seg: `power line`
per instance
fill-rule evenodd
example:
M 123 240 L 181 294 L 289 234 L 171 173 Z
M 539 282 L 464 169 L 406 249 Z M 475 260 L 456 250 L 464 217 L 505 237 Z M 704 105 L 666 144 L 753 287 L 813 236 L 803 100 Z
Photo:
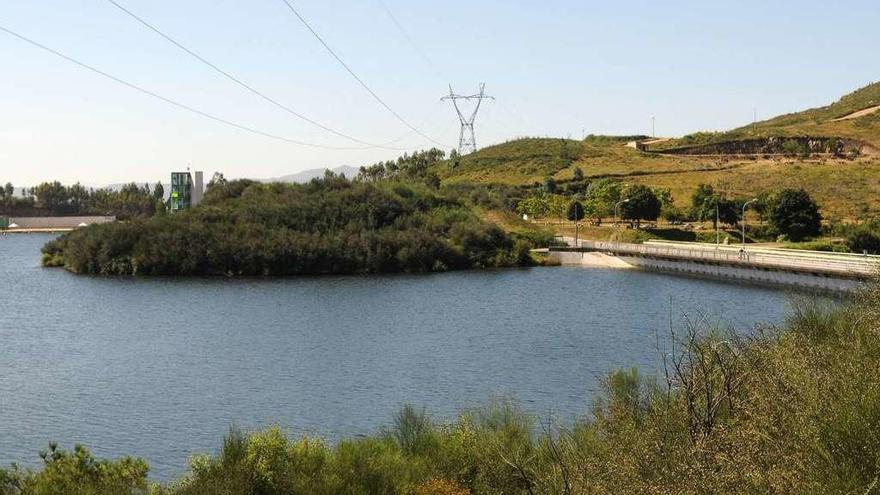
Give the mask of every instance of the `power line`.
M 294 110 L 261 92 L 234 76 L 185 46 L 143 19 L 114 0 L 106 0 L 111 4 L 147 28 L 207 66 L 256 96 L 298 118 L 328 132 L 348 140 L 371 147 L 401 151 L 401 148 L 389 148 L 384 145 L 367 142 L 338 131 L 320 123 Z
M 411 124 L 401 116 L 370 88 L 335 52 L 312 27 L 306 20 L 293 6 L 288 0 L 281 0 L 288 8 L 323 46 L 340 65 L 379 103 L 396 118 L 402 123 L 419 135 L 432 142 L 441 146 L 447 146 L 435 140 Z
M 398 20 L 386 3 L 382 0 L 377 0 L 403 37 L 411 47 L 421 58 L 425 64 L 433 70 L 436 76 L 442 80 L 446 80 L 443 76 L 442 72 L 427 54 L 422 50 L 416 44 L 408 32 Z
M 147 95 L 181 109 L 225 125 L 268 138 L 294 144 L 318 148 L 338 150 L 361 150 L 366 148 L 360 147 L 336 147 L 300 141 L 280 136 L 241 124 L 222 118 L 168 98 L 124 80 L 71 57 L 0 25 L 0 30 L 27 43 L 68 61 L 74 64 L 134 90 Z

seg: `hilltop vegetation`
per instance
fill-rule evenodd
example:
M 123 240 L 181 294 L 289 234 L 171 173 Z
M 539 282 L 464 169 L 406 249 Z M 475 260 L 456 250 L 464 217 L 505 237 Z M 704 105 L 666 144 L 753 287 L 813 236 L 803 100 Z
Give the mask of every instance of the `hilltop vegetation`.
M 701 184 L 710 184 L 731 197 L 756 197 L 785 189 L 805 189 L 821 206 L 823 216 L 831 223 L 868 221 L 880 215 L 880 161 L 873 148 L 880 149 L 880 112 L 844 120 L 834 120 L 860 110 L 880 105 L 880 82 L 858 90 L 829 106 L 783 116 L 723 133 L 698 133 L 681 138 L 649 144 L 648 149 L 654 151 L 698 145 L 752 139 L 776 138 L 780 154 L 773 156 L 689 156 L 640 151 L 625 144 L 630 141 L 648 141 L 646 136 L 589 136 L 582 141 L 547 138 L 524 138 L 488 147 L 458 159 L 436 162 L 431 168 L 442 180 L 443 185 L 466 182 L 513 186 L 533 191 L 541 188 L 547 178 L 552 178 L 563 192 L 577 193 L 597 179 L 612 178 L 626 185 L 641 185 L 669 191 L 676 205 L 687 204 L 693 191 Z M 863 144 L 860 157 L 807 154 L 793 138 L 805 136 L 827 139 L 822 144 L 827 147 L 853 139 Z
M 528 415 L 510 402 L 497 402 L 479 410 L 463 412 L 457 419 L 443 423 L 412 407 L 404 407 L 387 429 L 375 435 L 344 440 L 334 445 L 316 437 L 291 437 L 277 427 L 247 434 L 232 430 L 216 454 L 193 457 L 188 475 L 165 486 L 148 487 L 146 462 L 129 458 L 99 462 L 82 447 L 71 453 L 53 447 L 47 452 L 41 470 L 0 469 L 0 495 L 98 495 L 180 495 L 251 494 L 272 495 L 307 494 L 445 495 L 658 494 L 870 494 L 880 485 L 880 392 L 875 371 L 880 367 L 880 289 L 875 288 L 833 309 L 811 301 L 800 304 L 783 328 L 758 331 L 750 336 L 704 327 L 688 327 L 674 336 L 675 347 L 660 350 L 667 370 L 658 377 L 647 377 L 634 370 L 611 373 L 588 415 L 568 426 Z
M 121 223 L 89 226 L 64 235 L 44 246 L 44 265 L 63 266 L 76 273 L 110 275 L 280 275 L 389 272 L 423 272 L 530 264 L 529 242 L 514 239 L 497 227 L 480 219 L 468 205 L 417 183 L 391 180 L 371 183 L 330 175 L 304 185 L 260 184 L 247 180 L 216 184 L 209 188 L 202 205 L 179 213 Z
M 654 146 L 650 149 L 660 150 L 678 147 L 755 138 L 784 137 L 804 136 L 846 138 L 862 141 L 873 148 L 880 149 L 880 111 L 852 119 L 842 119 L 858 111 L 880 106 L 880 83 L 874 83 L 844 96 L 831 105 L 779 116 L 725 132 L 713 133 L 702 132 L 686 136 L 680 139 L 667 141 Z
M 574 179 L 574 168 L 581 168 L 586 178 L 625 177 L 651 172 L 663 172 L 704 168 L 718 168 L 715 164 L 706 165 L 704 161 L 683 157 L 670 157 L 640 152 L 624 145 L 628 142 L 645 136 L 589 136 L 583 141 L 552 138 L 523 138 L 481 149 L 454 162 L 450 160 L 437 163 L 433 169 L 445 183 L 469 181 L 470 182 L 528 186 L 541 184 L 547 176 L 562 181 Z

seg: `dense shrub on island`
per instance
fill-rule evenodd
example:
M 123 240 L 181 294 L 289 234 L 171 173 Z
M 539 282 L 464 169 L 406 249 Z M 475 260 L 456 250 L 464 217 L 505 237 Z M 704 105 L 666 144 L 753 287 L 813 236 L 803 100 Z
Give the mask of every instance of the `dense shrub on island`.
M 513 238 L 498 227 L 479 218 L 463 201 L 452 199 L 422 184 L 393 181 L 368 182 L 348 180 L 332 174 L 303 185 L 275 183 L 261 184 L 250 181 L 232 181 L 213 184 L 201 206 L 173 214 L 113 224 L 91 226 L 68 233 L 43 247 L 45 266 L 63 266 L 76 273 L 111 275 L 284 275 L 395 272 L 424 272 L 531 264 L 529 241 Z

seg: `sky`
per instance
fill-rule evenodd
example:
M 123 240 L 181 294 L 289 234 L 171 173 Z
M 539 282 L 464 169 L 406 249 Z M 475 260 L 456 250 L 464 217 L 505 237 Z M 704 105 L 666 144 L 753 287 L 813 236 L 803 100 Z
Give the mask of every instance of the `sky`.
M 442 2 L 411 0 L 289 0 L 315 30 L 386 105 L 434 141 L 413 132 L 371 96 L 321 45 L 280 0 L 119 0 L 115 1 L 228 73 L 289 108 L 343 134 L 385 148 L 368 148 L 308 124 L 239 87 L 123 13 L 107 0 L 0 0 L 0 25 L 131 84 L 232 123 L 291 140 L 344 149 L 305 146 L 252 133 L 192 113 L 94 73 L 0 31 L 0 181 L 29 186 L 47 180 L 96 185 L 121 182 L 166 180 L 172 170 L 222 171 L 227 177 L 271 178 L 313 168 L 366 165 L 441 143 L 446 151 L 458 145 L 459 124 L 451 104 L 439 101 L 451 85 L 458 94 L 473 94 L 482 81 L 495 100 L 485 102 L 475 122 L 479 147 L 525 136 L 581 137 L 585 134 L 651 134 L 651 116 L 655 116 L 657 136 L 676 136 L 703 130 L 723 130 L 751 122 L 755 110 L 759 119 L 830 103 L 846 93 L 880 79 L 880 4 L 875 0 L 827 2 L 812 1 L 666 2 L 597 2 L 578 0 L 449 0 Z

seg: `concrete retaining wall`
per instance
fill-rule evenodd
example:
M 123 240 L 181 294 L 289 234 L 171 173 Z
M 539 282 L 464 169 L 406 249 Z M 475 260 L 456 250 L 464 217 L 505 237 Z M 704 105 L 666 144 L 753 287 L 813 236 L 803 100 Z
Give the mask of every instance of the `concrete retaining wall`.
M 855 290 L 863 286 L 864 282 L 852 279 L 820 276 L 807 274 L 719 264 L 704 263 L 693 261 L 660 259 L 656 258 L 616 255 L 597 252 L 551 251 L 548 257 L 565 265 L 576 265 L 605 268 L 635 268 L 672 273 L 679 273 L 706 277 L 745 281 L 754 283 L 787 286 L 826 291 L 843 292 Z

